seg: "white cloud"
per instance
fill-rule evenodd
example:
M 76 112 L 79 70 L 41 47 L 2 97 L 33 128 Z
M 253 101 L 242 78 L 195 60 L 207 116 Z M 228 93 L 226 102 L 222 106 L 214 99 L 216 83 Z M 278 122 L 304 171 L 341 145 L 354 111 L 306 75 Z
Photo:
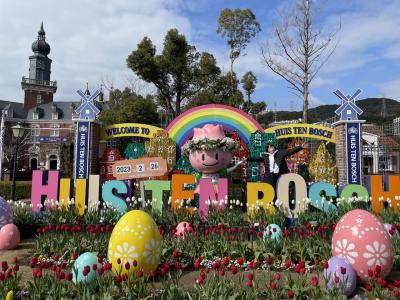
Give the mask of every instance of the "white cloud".
M 380 85 L 380 90 L 383 96 L 387 98 L 396 99 L 400 99 L 400 79 L 395 79 L 397 80 L 393 80 Z
M 320 87 L 331 86 L 336 85 L 337 81 L 334 79 L 325 79 L 320 77 L 316 77 L 312 82 L 311 85 L 313 88 Z
M 144 36 L 149 36 L 160 50 L 166 32 L 171 28 L 176 28 L 190 39 L 191 33 L 191 25 L 188 19 L 180 14 L 179 10 L 180 0 L 153 0 L 139 1 L 121 0 L 100 2 L 93 0 L 84 0 L 58 1 L 44 0 L 36 1 L 24 0 L 22 1 L 3 1 L 1 5 L 0 20 L 2 53 L 0 60 L 3 72 L 3 76 L 0 81 L 0 99 L 11 100 L 23 100 L 23 92 L 19 89 L 21 77 L 28 74 L 29 64 L 28 58 L 32 53 L 31 44 L 36 38 L 40 23 L 43 19 L 47 40 L 52 48 L 49 56 L 53 61 L 51 79 L 58 81 L 58 89 L 55 100 L 73 100 L 78 98 L 75 91 L 79 88 L 84 88 L 87 81 L 92 89 L 97 88 L 101 78 L 107 76 L 114 79 L 117 87 L 125 85 L 124 76 L 131 73 L 126 66 L 126 58 Z
M 325 103 L 317 97 L 311 94 L 309 94 L 309 104 L 310 108 L 313 107 L 319 106 L 320 105 L 324 105 Z
M 398 59 L 400 55 L 393 55 L 395 49 L 399 49 L 400 41 L 400 32 L 396 29 L 400 27 L 400 1 L 395 0 L 385 1 L 355 1 L 359 4 L 351 11 L 340 14 L 332 15 L 328 18 L 325 24 L 325 29 L 331 29 L 341 22 L 341 29 L 337 37 L 339 41 L 337 48 L 330 59 L 322 70 L 323 73 L 327 73 L 347 71 L 358 69 L 364 67 L 370 62 L 386 58 L 391 59 Z

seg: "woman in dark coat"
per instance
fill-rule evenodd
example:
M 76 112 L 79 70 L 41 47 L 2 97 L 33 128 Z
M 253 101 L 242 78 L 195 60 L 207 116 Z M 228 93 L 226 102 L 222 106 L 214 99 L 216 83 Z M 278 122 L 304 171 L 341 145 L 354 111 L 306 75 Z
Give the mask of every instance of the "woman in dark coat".
M 248 157 L 247 160 L 249 162 L 263 162 L 265 167 L 264 182 L 271 184 L 274 188 L 276 192 L 277 181 L 281 175 L 289 173 L 286 161 L 286 157 L 290 156 L 299 152 L 308 146 L 306 144 L 290 149 L 281 150 L 277 150 L 275 145 L 273 143 L 269 143 L 267 147 L 267 154 L 261 157 Z

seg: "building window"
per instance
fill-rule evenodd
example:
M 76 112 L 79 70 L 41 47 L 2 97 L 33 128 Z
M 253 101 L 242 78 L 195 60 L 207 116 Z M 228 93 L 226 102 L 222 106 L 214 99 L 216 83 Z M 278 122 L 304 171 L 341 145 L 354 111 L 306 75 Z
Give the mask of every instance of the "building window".
M 36 125 L 35 125 L 31 127 L 31 136 L 40 136 L 40 126 Z
M 112 165 L 108 165 L 107 170 L 107 174 L 113 174 Z
M 261 134 L 257 133 L 255 136 L 255 137 L 254 141 L 256 146 L 261 146 Z
M 50 137 L 59 137 L 59 125 L 52 125 L 50 129 Z
M 40 126 L 38 125 L 33 125 L 31 128 L 31 141 L 33 142 L 37 142 L 39 141 L 40 131 Z
M 58 112 L 53 112 L 52 115 L 52 120 L 58 120 L 58 119 L 59 115 L 58 117 Z
M 259 168 L 257 167 L 252 167 L 252 176 L 258 176 L 259 174 Z
M 34 111 L 33 114 L 33 120 L 38 120 L 39 118 L 38 112 Z
M 37 102 L 37 104 L 41 104 L 42 102 L 42 95 L 38 95 L 36 96 Z

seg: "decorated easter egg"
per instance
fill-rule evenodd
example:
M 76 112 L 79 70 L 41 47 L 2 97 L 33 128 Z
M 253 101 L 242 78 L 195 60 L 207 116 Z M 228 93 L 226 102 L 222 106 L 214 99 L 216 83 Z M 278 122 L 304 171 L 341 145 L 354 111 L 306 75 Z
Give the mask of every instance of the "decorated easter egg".
M 377 217 L 365 210 L 356 209 L 349 212 L 342 217 L 337 224 L 332 239 L 332 255 L 341 257 L 345 259 L 350 263 L 357 274 L 362 279 L 368 278 L 368 270 L 375 271 L 377 265 L 381 267 L 381 276 L 384 277 L 388 275 L 392 268 L 393 264 L 393 250 L 390 236 L 384 226 Z
M 0 197 L 0 228 L 5 225 L 13 223 L 13 213 L 11 207 L 3 197 Z
M 131 210 L 120 218 L 112 232 L 109 242 L 108 249 L 108 259 L 112 264 L 114 273 L 131 273 L 141 269 L 147 274 L 152 271 L 155 271 L 159 263 L 161 254 L 161 236 L 156 224 L 150 215 L 143 211 L 139 210 Z M 127 270 L 126 263 L 131 264 Z M 132 264 L 136 261 L 135 265 Z
M 13 224 L 5 224 L 0 230 L 0 250 L 9 250 L 14 249 L 19 245 L 20 239 L 20 234 L 19 230 L 17 226 Z
M 338 256 L 333 256 L 335 257 L 330 258 L 328 262 L 328 268 L 324 270 L 324 276 L 328 283 L 328 288 L 331 289 L 335 287 L 339 288 L 344 295 L 348 296 L 352 294 L 356 288 L 357 276 L 352 266 L 348 261 L 343 258 Z
M 73 282 L 75 283 L 84 282 L 91 283 L 94 279 L 97 271 L 93 269 L 93 264 L 97 266 L 98 262 L 98 258 L 95 254 L 90 252 L 86 252 L 86 253 L 81 254 L 74 263 L 72 272 L 73 276 Z
M 267 226 L 263 234 L 263 239 L 265 240 L 269 238 L 273 240 L 279 240 L 279 239 L 282 235 L 282 231 L 280 227 L 278 225 L 274 224 L 271 224 Z
M 175 236 L 180 237 L 184 237 L 185 234 L 192 232 L 192 229 L 191 224 L 185 221 L 180 223 L 179 223 L 176 228 Z

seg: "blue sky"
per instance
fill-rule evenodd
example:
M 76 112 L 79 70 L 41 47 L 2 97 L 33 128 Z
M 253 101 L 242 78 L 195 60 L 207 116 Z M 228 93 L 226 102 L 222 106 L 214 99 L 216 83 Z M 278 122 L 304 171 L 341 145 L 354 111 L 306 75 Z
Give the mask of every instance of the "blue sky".
M 60 101 L 77 100 L 76 90 L 85 87 L 87 81 L 92 89 L 97 88 L 102 81 L 120 88 L 130 85 L 142 93 L 153 91 L 153 86 L 140 83 L 126 66 L 125 59 L 145 35 L 150 37 L 160 50 L 163 38 L 169 28 L 178 28 L 197 49 L 214 54 L 223 71 L 229 71 L 228 46 L 216 33 L 217 19 L 222 8 L 251 8 L 263 28 L 246 50 L 247 55 L 239 58 L 234 67 L 240 77 L 247 71 L 253 71 L 259 79 L 254 97 L 256 101 L 265 100 L 270 108 L 287 109 L 301 109 L 301 101 L 290 93 L 285 82 L 272 73 L 263 65 L 260 48 L 270 34 L 270 24 L 276 16 L 276 10 L 290 6 L 294 0 L 260 0 L 238 1 L 206 0 L 197 1 L 167 0 L 163 1 L 153 0 L 140 1 L 132 0 L 118 0 L 103 2 L 92 0 L 51 1 L 47 0 L 31 1 L 27 0 L 15 1 L 0 0 L 0 43 L 2 50 L 0 57 L 1 72 L 0 79 L 0 99 L 22 101 L 23 95 L 20 85 L 21 76 L 28 75 L 30 47 L 36 37 L 40 22 L 44 21 L 47 39 L 53 49 L 49 56 L 53 59 L 52 79 L 57 81 L 59 86 L 55 99 Z M 400 0 L 338 0 L 332 1 L 320 0 L 321 13 L 316 23 L 329 31 L 341 23 L 341 29 L 337 36 L 338 44 L 335 52 L 316 78 L 311 87 L 311 106 L 340 102 L 332 92 L 337 88 L 348 94 L 360 88 L 364 91 L 360 98 L 382 96 L 400 100 Z

